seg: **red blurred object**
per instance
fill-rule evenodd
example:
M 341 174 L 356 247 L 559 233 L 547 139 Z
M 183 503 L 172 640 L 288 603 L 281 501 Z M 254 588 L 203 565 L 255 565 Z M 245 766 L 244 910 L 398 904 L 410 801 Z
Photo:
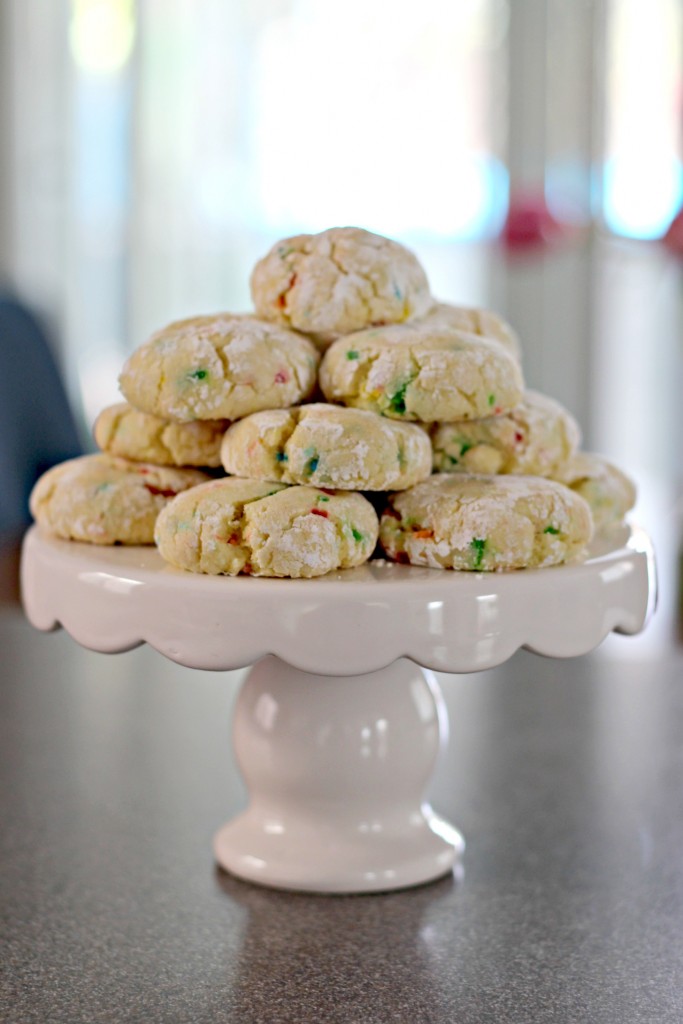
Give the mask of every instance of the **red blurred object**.
M 672 252 L 683 257 L 683 207 L 674 218 L 662 239 L 665 246 Z
M 552 216 L 541 191 L 541 194 L 511 196 L 507 217 L 501 233 L 501 240 L 504 246 L 511 250 L 524 250 L 543 247 L 557 240 L 565 231 L 565 227 Z

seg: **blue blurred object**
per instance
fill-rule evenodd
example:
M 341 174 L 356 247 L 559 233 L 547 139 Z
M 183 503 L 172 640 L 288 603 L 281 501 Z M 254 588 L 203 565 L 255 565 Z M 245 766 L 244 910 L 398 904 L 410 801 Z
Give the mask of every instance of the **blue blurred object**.
M 28 498 L 33 485 L 41 473 L 56 463 L 81 454 L 83 450 L 72 411 L 68 402 L 64 386 L 43 330 L 35 318 L 22 304 L 8 296 L 0 295 L 0 534 L 16 531 L 29 522 Z

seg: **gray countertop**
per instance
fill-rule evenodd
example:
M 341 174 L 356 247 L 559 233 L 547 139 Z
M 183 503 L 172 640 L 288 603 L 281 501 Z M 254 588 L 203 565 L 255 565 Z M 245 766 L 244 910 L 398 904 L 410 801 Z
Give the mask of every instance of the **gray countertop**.
M 683 658 L 680 653 L 630 658 L 626 637 L 618 650 L 560 662 L 521 652 L 497 671 L 440 679 L 451 718 L 451 740 L 433 781 L 432 803 L 462 829 L 467 841 L 463 877 L 383 896 L 325 897 L 280 893 L 240 883 L 214 867 L 211 834 L 243 805 L 244 795 L 230 747 L 230 713 L 241 673 L 198 673 L 169 663 L 147 647 L 112 657 L 84 651 L 64 633 L 38 634 L 11 607 L 0 613 L 0 778 L 2 809 L 0 893 L 0 1019 L 7 1024 L 254 1022 L 525 1024 L 666 1024 L 683 1021 Z

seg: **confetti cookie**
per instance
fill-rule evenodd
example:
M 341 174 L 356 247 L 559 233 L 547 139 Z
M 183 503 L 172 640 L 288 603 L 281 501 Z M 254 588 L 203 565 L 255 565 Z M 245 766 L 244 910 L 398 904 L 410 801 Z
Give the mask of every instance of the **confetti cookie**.
M 93 430 L 95 441 L 101 450 L 136 461 L 150 462 L 157 465 L 217 467 L 221 465 L 220 448 L 223 436 L 230 424 L 229 420 L 199 420 L 189 423 L 176 423 L 137 410 L 126 403 L 120 403 L 104 409 L 97 418 Z
M 279 241 L 256 265 L 251 276 L 251 293 L 257 315 L 312 335 L 322 350 L 337 337 L 374 325 L 401 322 L 427 312 L 433 302 L 424 270 L 414 255 L 397 242 L 356 227 L 330 228 L 317 235 L 305 234 Z
M 522 474 L 552 477 L 576 451 L 580 442 L 580 430 L 574 418 L 556 401 L 535 391 L 527 390 L 519 406 L 507 414 L 459 424 L 434 424 L 431 433 L 434 456 L 434 469 L 438 472 L 458 472 L 488 474 Z
M 321 363 L 319 379 L 322 391 L 329 401 L 370 410 L 391 418 L 425 422 L 450 422 L 477 419 L 510 411 L 521 402 L 523 394 L 523 381 L 519 362 L 498 342 L 427 322 L 414 322 L 359 332 L 338 340 L 326 352 Z
M 290 410 L 275 410 L 256 413 L 235 423 L 226 434 L 222 446 L 222 463 L 228 473 L 244 477 L 351 490 L 383 491 L 404 489 L 428 477 L 431 471 L 431 445 L 424 429 L 414 424 L 391 421 L 367 411 L 317 403 Z
M 500 342 L 517 358 L 521 359 L 521 348 L 518 336 L 511 326 L 496 313 L 484 309 L 465 307 L 439 302 L 421 320 L 433 324 L 437 324 L 480 336 L 491 338 Z
M 635 505 L 637 494 L 635 484 L 625 473 L 602 456 L 591 453 L 579 452 L 560 470 L 555 478 L 561 481 L 586 500 L 591 509 L 596 529 L 600 529 L 622 520 L 628 511 Z
M 62 538 L 105 545 L 122 544 L 152 544 L 154 540 L 154 526 L 159 513 L 178 493 L 208 480 L 209 476 L 195 469 L 160 468 L 156 466 L 133 462 L 106 454 L 95 454 L 78 457 L 53 467 L 38 480 L 30 496 L 30 511 L 40 526 Z
M 163 558 L 176 567 L 194 572 L 234 575 L 241 573 L 258 576 L 293 577 L 315 577 L 337 569 L 361 565 L 372 554 L 378 535 L 377 515 L 368 501 L 360 493 L 324 491 L 311 487 L 294 487 L 231 477 L 201 485 L 170 503 L 157 521 L 156 542 Z
M 319 355 L 311 341 L 296 333 L 244 314 L 223 314 L 194 318 L 174 323 L 158 332 L 129 357 L 119 378 L 120 387 L 125 398 L 137 409 L 162 418 L 184 422 L 195 420 L 236 419 L 261 409 L 290 407 L 308 397 L 315 387 Z
M 380 542 L 390 559 L 416 565 L 463 570 L 486 571 L 548 566 L 580 558 L 592 534 L 592 521 L 589 507 L 581 497 L 561 484 L 537 477 L 436 474 L 410 490 L 392 496 L 380 524 Z

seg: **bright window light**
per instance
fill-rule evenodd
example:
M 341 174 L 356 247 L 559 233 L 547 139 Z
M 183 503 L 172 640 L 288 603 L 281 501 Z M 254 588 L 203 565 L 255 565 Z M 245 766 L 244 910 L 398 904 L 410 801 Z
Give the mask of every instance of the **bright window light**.
M 72 15 L 70 27 L 70 42 L 72 54 L 78 67 L 86 72 L 96 74 L 109 74 L 117 72 L 127 63 L 133 48 L 135 36 L 135 15 L 134 0 L 72 0 Z
M 683 10 L 679 0 L 657 0 L 655 17 L 652 5 L 641 0 L 610 0 L 610 35 L 607 57 L 607 140 L 604 179 L 604 215 L 607 226 L 616 233 L 632 237 L 649 238 L 661 236 L 677 211 L 683 197 L 683 180 L 680 157 L 680 112 L 678 106 L 682 88 L 681 67 L 683 52 Z
M 267 23 L 257 44 L 254 66 L 251 154 L 254 168 L 253 201 L 258 220 L 276 231 L 319 230 L 332 224 L 359 223 L 384 233 L 470 237 L 494 232 L 499 225 L 507 188 L 506 170 L 490 154 L 490 140 L 487 135 L 491 50 L 499 44 L 507 23 L 507 5 L 489 0 L 425 0 L 417 8 L 412 0 L 394 0 L 389 18 L 386 6 L 351 0 L 342 5 L 297 0 L 288 13 Z
M 645 149 L 637 150 L 607 162 L 604 173 L 604 186 L 605 190 L 604 211 L 605 220 L 612 231 L 621 235 L 640 238 L 659 238 L 666 230 L 683 201 L 683 176 L 681 164 L 669 155 L 668 159 L 662 154 L 659 159 Z

